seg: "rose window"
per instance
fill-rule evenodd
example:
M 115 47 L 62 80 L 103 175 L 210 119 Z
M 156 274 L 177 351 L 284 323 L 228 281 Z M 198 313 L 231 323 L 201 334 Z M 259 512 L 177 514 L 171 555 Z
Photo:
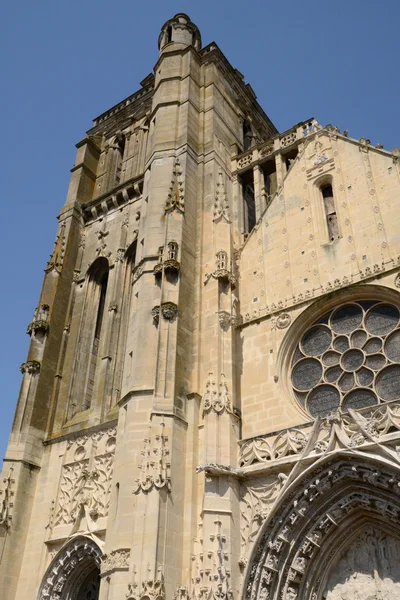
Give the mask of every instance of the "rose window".
M 291 381 L 296 397 L 304 408 L 314 417 L 327 415 L 337 410 L 357 409 L 400 398 L 400 313 L 397 307 L 389 303 L 373 301 L 362 301 L 348 303 L 330 311 L 320 319 L 305 332 L 294 353 L 292 364 Z

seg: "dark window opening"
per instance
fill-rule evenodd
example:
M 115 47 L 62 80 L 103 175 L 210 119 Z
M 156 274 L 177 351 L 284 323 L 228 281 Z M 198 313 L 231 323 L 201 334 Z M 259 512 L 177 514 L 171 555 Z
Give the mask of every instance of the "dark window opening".
M 108 271 L 102 277 L 99 283 L 100 287 L 100 292 L 95 330 L 95 339 L 99 339 L 100 337 L 104 311 L 105 302 L 107 289 L 108 279 Z
M 172 26 L 168 26 L 166 32 L 166 43 L 170 43 L 172 40 Z
M 320 188 L 324 203 L 324 207 L 326 218 L 328 231 L 329 241 L 334 241 L 339 238 L 338 220 L 337 217 L 334 198 L 332 184 L 325 184 Z
M 250 233 L 254 227 L 256 223 L 256 214 L 255 199 L 253 177 L 253 172 L 254 171 L 250 170 L 242 176 L 242 183 L 243 205 L 243 229 L 244 233 Z
M 100 339 L 104 315 L 107 290 L 109 268 L 107 260 L 102 257 L 96 260 L 92 265 L 89 272 L 93 287 L 93 290 L 90 303 L 91 308 L 90 313 L 96 315 L 96 319 L 94 323 L 93 339 L 90 349 L 87 350 L 88 354 L 88 362 L 85 366 L 87 370 L 85 394 L 82 404 L 82 410 L 90 409 L 96 377 L 97 360 L 100 344 Z
M 269 202 L 275 194 L 277 189 L 277 179 L 276 164 L 274 159 L 269 161 L 268 161 L 262 165 L 263 174 L 264 178 L 264 187 L 266 195 L 267 205 Z

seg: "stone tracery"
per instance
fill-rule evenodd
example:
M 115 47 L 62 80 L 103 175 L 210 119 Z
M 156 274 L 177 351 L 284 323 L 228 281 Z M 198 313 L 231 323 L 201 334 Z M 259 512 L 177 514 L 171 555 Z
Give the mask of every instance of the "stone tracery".
M 390 525 L 394 536 L 398 533 L 400 506 L 400 478 L 397 466 L 379 465 L 356 455 L 334 461 L 326 461 L 322 467 L 318 462 L 296 481 L 284 490 L 279 503 L 279 517 L 273 512 L 268 519 L 250 558 L 250 565 L 244 591 L 245 598 L 291 598 L 320 599 L 327 584 L 325 580 L 332 563 L 351 538 L 370 523 L 380 530 Z
M 391 303 L 372 301 L 359 301 L 341 305 L 323 316 L 304 333 L 295 351 L 292 361 L 291 381 L 297 400 L 314 417 L 318 415 L 325 416 L 339 408 L 344 410 L 361 408 L 396 399 L 400 396 L 400 316 L 399 309 Z

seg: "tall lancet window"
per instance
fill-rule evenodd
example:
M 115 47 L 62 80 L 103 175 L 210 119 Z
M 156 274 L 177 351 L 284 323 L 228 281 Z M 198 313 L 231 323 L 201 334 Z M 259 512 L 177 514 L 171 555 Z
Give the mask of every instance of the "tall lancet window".
M 90 408 L 95 384 L 99 350 L 101 341 L 101 335 L 103 327 L 109 270 L 108 261 L 103 257 L 99 257 L 92 265 L 89 272 L 89 288 L 86 325 L 92 332 L 89 336 L 89 340 L 87 370 L 84 401 L 82 407 L 83 410 Z

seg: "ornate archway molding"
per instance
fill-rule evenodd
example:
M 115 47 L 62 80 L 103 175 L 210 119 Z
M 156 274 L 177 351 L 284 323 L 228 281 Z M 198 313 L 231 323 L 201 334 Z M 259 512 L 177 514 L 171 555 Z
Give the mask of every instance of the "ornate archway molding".
M 44 576 L 38 596 L 38 600 L 62 600 L 71 598 L 71 592 L 78 589 L 93 568 L 97 567 L 100 574 L 100 569 L 102 552 L 97 544 L 92 540 L 86 537 L 80 536 L 68 542 L 58 553 L 49 566 Z
M 400 539 L 400 468 L 395 462 L 375 455 L 348 450 L 324 457 L 312 465 L 284 489 L 272 512 L 262 528 L 251 553 L 242 595 L 247 600 L 321 600 L 330 567 L 343 547 L 367 524 L 376 524 L 379 529 L 386 529 Z

